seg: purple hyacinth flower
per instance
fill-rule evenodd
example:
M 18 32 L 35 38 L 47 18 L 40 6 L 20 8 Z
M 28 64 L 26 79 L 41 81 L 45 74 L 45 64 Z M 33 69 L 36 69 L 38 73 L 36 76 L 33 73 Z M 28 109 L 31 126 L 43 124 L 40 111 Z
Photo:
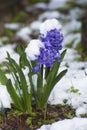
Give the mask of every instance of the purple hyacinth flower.
M 60 30 L 55 29 L 51 29 L 53 30 L 48 31 L 46 36 L 45 37 L 42 33 L 40 36 L 41 41 L 42 41 L 47 49 L 52 48 L 58 51 L 62 49 L 62 44 L 61 44 L 64 38 L 64 37 Z
M 46 35 L 42 34 L 40 35 L 40 39 L 43 44 L 44 44 L 44 48 L 40 47 L 39 51 L 41 52 L 39 53 L 41 54 L 37 55 L 36 56 L 37 65 L 34 69 L 35 72 L 38 72 L 39 68 L 41 65 L 46 65 L 44 66 L 49 67 L 51 68 L 57 59 L 59 63 L 60 61 L 61 55 L 59 51 L 62 49 L 62 42 L 64 38 L 63 35 L 60 30 L 55 29 L 51 29 L 53 30 L 47 31 L 47 34 Z
M 39 69 L 40 65 L 38 63 L 32 70 L 37 73 L 39 72 Z
M 37 62 L 39 65 L 45 65 L 46 67 L 50 67 L 50 69 L 53 65 L 56 59 L 60 59 L 61 55 L 60 53 L 53 49 L 48 49 L 40 48 L 40 55 L 36 56 Z M 37 67 L 37 66 L 36 65 L 36 67 Z M 35 69 L 36 69 L 36 68 L 35 67 Z

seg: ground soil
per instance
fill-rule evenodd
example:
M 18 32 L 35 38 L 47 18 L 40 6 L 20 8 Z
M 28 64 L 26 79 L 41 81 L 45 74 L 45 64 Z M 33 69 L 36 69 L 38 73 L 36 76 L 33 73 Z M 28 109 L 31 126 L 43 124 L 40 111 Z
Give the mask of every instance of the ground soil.
M 4 116 L 3 117 L 1 122 L 0 123 L 0 128 L 2 128 L 2 130 L 35 130 L 35 129 L 40 127 L 43 124 L 50 124 L 54 122 L 62 120 L 66 118 L 73 118 L 75 115 L 75 110 L 74 110 L 69 106 L 65 105 L 61 106 L 63 105 L 48 105 L 46 113 L 46 117 L 44 120 L 44 110 L 35 109 L 35 106 L 33 109 L 33 113 L 35 113 L 32 117 L 31 115 L 24 113 L 22 113 L 18 115 L 14 114 L 15 115 L 8 113 Z M 26 123 L 27 121 L 28 123 L 28 124 Z

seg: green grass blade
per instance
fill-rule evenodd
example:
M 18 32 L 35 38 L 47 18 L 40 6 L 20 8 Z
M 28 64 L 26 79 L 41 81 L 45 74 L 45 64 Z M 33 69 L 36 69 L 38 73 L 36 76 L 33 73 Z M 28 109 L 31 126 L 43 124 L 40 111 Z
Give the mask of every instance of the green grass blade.
M 56 61 L 49 73 L 49 75 L 47 77 L 46 82 L 49 83 L 49 87 L 51 85 L 57 74 L 59 65 L 61 63 L 58 63 L 57 59 Z
M 50 86 L 56 77 L 61 63 L 60 61 L 59 63 L 57 59 L 50 71 L 48 75 L 46 80 L 48 84 L 49 82 Z M 64 50 L 61 55 L 61 59 L 62 61 L 66 53 L 66 50 Z
M 67 70 L 68 69 L 62 71 L 62 73 L 61 71 L 57 77 L 56 75 L 56 77 L 52 83 L 51 84 L 47 83 L 44 87 L 44 89 L 43 100 L 42 101 L 44 105 L 45 106 L 49 97 L 51 92 L 55 86 L 56 84 L 57 83 L 58 83 L 61 78 L 66 74 Z
M 18 109 L 22 111 L 24 111 L 23 105 L 21 103 L 20 97 L 18 96 L 12 84 L 10 78 L 7 82 L 6 87 L 7 85 L 7 89 L 13 101 L 13 105 Z
M 37 107 L 39 107 L 42 101 L 43 91 L 43 78 L 42 80 L 43 76 L 42 78 L 41 74 L 38 74 L 37 81 L 37 86 L 36 97 Z
M 8 80 L 4 73 L 3 73 L 1 69 L 0 70 L 0 81 L 2 85 L 6 85 L 7 80 Z
M 21 89 L 23 93 L 23 98 L 24 102 L 23 100 L 25 108 L 29 113 L 31 110 L 31 95 L 32 94 L 28 93 L 28 88 L 26 80 L 21 68 L 20 67 L 15 61 L 16 60 L 13 60 L 10 56 L 9 54 L 8 57 L 9 63 L 10 61 L 13 65 L 19 76 L 20 80 Z
M 61 59 L 62 61 L 65 55 L 67 50 L 66 49 L 62 52 L 61 57 Z
M 57 75 L 59 76 L 57 76 L 52 84 L 52 86 L 55 86 L 57 82 L 58 84 L 59 80 L 61 80 L 63 76 L 67 73 L 67 69 L 64 70 Z

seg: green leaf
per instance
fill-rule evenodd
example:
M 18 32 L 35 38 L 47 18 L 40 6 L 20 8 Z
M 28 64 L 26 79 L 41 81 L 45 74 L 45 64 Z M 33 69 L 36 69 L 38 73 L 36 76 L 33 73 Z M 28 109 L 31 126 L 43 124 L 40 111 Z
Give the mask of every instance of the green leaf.
M 43 78 L 40 73 L 39 75 L 38 73 L 37 82 L 37 86 L 36 97 L 36 101 L 38 107 L 41 101 L 42 103 L 43 90 Z
M 26 80 L 24 75 L 20 67 L 15 61 L 15 60 L 12 59 L 8 53 L 8 58 L 9 62 L 11 65 L 11 67 L 12 65 L 15 70 L 15 72 L 17 72 L 19 76 L 20 82 L 20 84 L 18 84 L 22 87 L 20 87 L 22 92 L 22 100 L 24 101 L 22 101 L 24 104 L 26 111 L 31 112 L 31 93 L 28 93 L 28 88 Z M 16 74 L 15 73 L 15 75 L 16 75 Z
M 43 80 L 41 74 L 38 74 L 37 81 L 37 95 L 41 93 L 42 93 L 43 84 Z
M 17 46 L 17 51 L 20 56 L 23 54 L 24 54 L 24 47 L 22 46 Z
M 49 87 L 51 85 L 57 74 L 60 62 L 59 64 L 57 60 L 56 61 L 49 73 L 49 76 L 48 74 L 46 81 L 48 85 L 49 83 Z
M 18 73 L 13 63 L 12 62 L 12 61 L 9 54 L 8 55 L 9 59 L 8 57 L 9 63 L 8 61 L 7 66 L 10 71 L 11 72 L 15 82 L 15 87 L 17 91 L 19 91 L 20 96 L 21 96 L 20 91 L 21 87 L 19 78 L 17 74 Z
M 61 59 L 62 61 L 65 55 L 67 50 L 66 49 L 62 52 L 61 57 Z
M 50 71 L 48 75 L 46 80 L 47 82 L 48 84 L 49 82 L 49 86 L 50 86 L 56 77 L 57 74 L 61 63 L 60 61 L 59 63 L 57 59 Z M 66 53 L 66 50 L 64 50 L 61 55 L 61 59 L 62 61 Z
M 61 62 L 57 62 L 59 61 L 57 59 L 53 66 L 49 71 L 47 69 L 44 71 L 48 71 L 49 72 L 45 74 L 47 74 L 46 79 L 46 83 L 43 88 L 42 96 L 41 97 L 40 96 L 41 100 L 39 100 L 39 104 L 40 108 L 42 108 L 46 107 L 47 102 L 51 92 L 57 82 L 64 76 L 67 71 L 68 70 L 65 70 L 61 72 L 58 74 L 58 71 L 60 67 Z M 61 55 L 61 60 L 63 60 L 64 56 L 65 56 L 66 50 L 64 50 Z
M 45 84 L 45 86 L 44 86 L 44 93 L 43 93 L 42 106 L 44 106 L 45 107 L 47 103 L 48 99 L 49 98 L 50 94 L 53 89 L 56 83 L 58 83 L 59 80 L 66 74 L 67 70 L 65 70 L 61 72 L 58 74 L 58 71 L 60 67 L 61 62 L 60 63 L 56 60 L 55 64 L 53 66 L 48 75 L 47 79 L 46 79 L 47 83 Z M 61 60 L 63 60 L 64 57 L 66 53 L 66 50 L 64 50 L 61 55 Z M 57 75 L 58 74 L 58 75 Z
M 54 80 L 51 84 L 52 85 L 46 84 L 44 87 L 44 92 L 43 97 L 43 101 L 42 101 L 44 105 L 45 106 L 47 102 L 51 92 L 55 86 L 56 84 L 57 83 L 58 83 L 61 78 L 66 74 L 67 70 L 68 69 L 64 70 L 61 72 L 59 74 Z
M 61 80 L 63 76 L 67 73 L 67 69 L 64 70 L 57 75 L 59 76 L 57 76 L 52 84 L 52 86 L 55 86 L 57 82 L 58 84 L 59 80 Z
M 6 85 L 7 80 L 8 80 L 4 73 L 3 73 L 1 69 L 0 70 L 0 81 L 2 85 Z
M 7 89 L 12 99 L 14 104 L 13 105 L 19 110 L 24 111 L 23 105 L 21 103 L 20 97 L 18 96 L 12 84 L 10 78 L 7 82 L 6 87 L 7 85 Z

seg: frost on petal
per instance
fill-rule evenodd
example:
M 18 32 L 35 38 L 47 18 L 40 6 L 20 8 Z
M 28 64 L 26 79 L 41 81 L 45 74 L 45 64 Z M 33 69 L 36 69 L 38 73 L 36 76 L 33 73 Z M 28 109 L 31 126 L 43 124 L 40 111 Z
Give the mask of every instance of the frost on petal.
M 0 85 L 0 106 L 4 107 L 5 108 L 11 108 L 11 103 L 12 101 L 10 96 L 8 92 L 7 91 L 6 87 L 4 85 Z
M 47 31 L 49 31 L 53 29 L 61 30 L 59 29 L 61 29 L 61 25 L 58 20 L 54 19 L 49 19 L 47 20 L 40 25 L 40 33 L 46 35 Z
M 25 48 L 25 52 L 30 60 L 35 60 L 36 59 L 36 55 L 39 55 L 40 53 L 39 49 L 41 48 L 39 47 L 44 47 L 43 43 L 39 40 L 31 40 L 26 49 Z

